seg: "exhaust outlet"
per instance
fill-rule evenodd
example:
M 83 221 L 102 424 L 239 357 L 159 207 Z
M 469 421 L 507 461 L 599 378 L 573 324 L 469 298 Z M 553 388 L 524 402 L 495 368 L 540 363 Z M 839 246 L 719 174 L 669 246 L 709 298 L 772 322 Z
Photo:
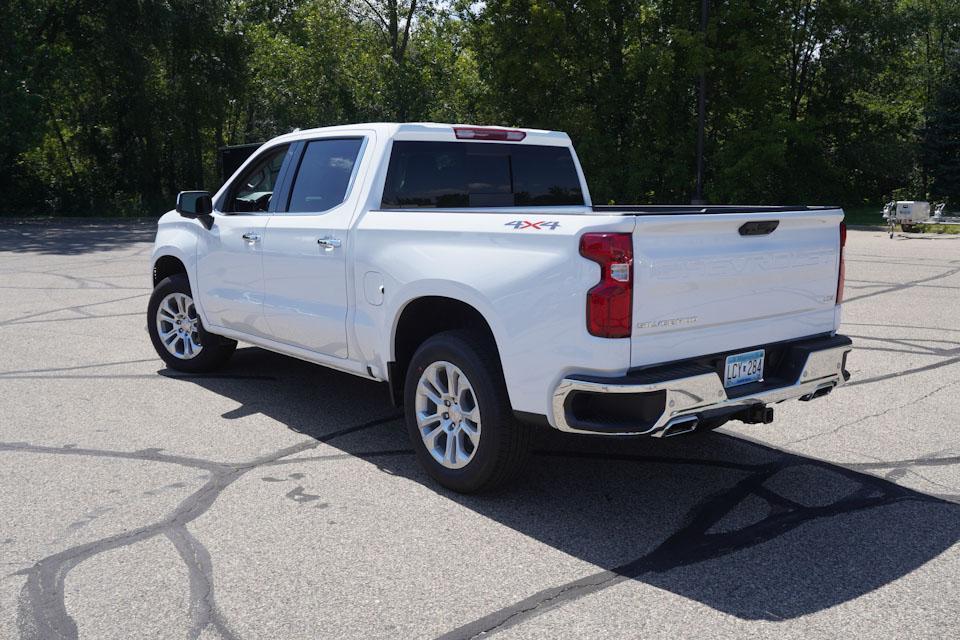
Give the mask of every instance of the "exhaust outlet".
M 802 401 L 808 401 L 825 396 L 832 392 L 832 391 L 836 385 L 833 383 L 827 383 L 817 388 L 811 393 L 798 398 Z
M 695 416 L 682 416 L 671 420 L 661 429 L 653 434 L 653 437 L 662 438 L 671 437 L 681 435 L 695 431 L 699 422 L 699 417 Z
M 834 385 L 830 384 L 819 388 L 815 390 L 813 394 L 813 398 L 818 398 L 827 395 L 833 391 Z

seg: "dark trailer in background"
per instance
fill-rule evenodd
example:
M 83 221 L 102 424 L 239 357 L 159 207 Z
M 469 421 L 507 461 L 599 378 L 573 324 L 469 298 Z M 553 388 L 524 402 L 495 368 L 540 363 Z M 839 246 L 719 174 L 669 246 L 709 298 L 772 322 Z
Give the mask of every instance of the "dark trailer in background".
M 218 149 L 218 156 L 217 161 L 220 174 L 220 184 L 225 183 L 242 164 L 258 149 L 264 144 L 262 143 L 253 143 L 240 145 L 222 147 Z

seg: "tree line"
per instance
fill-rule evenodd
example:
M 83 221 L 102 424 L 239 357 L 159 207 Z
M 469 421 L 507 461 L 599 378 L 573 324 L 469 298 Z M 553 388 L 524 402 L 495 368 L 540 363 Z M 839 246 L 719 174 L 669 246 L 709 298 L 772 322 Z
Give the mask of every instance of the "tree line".
M 700 29 L 702 0 L 149 0 L 0 0 L 0 187 L 6 197 L 2 214 L 156 214 L 168 209 L 177 190 L 218 187 L 217 148 L 263 140 L 294 129 L 364 121 L 441 121 L 567 130 L 578 149 L 595 202 L 689 202 L 695 184 L 698 77 L 706 77 L 705 196 L 713 203 L 823 203 L 859 206 L 896 198 L 960 199 L 960 3 L 955 0 L 710 0 L 706 31 Z

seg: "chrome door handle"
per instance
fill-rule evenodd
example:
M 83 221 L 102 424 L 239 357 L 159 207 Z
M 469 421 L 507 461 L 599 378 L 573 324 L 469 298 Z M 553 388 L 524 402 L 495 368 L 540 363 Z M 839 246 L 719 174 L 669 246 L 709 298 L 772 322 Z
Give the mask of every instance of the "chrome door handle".
M 261 236 L 256 233 L 249 232 L 243 234 L 242 237 L 245 240 L 252 243 L 260 242 Z
M 332 237 L 323 237 L 318 239 L 318 244 L 322 247 L 327 251 L 340 247 L 342 243 L 340 239 Z

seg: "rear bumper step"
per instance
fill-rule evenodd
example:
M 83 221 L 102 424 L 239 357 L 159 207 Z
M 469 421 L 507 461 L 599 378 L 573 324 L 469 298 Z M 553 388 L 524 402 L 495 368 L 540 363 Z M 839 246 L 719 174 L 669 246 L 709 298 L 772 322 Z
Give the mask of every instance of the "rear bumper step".
M 853 344 L 848 337 L 837 335 L 795 341 L 773 346 L 781 355 L 775 365 L 768 367 L 763 381 L 726 389 L 717 370 L 708 364 L 709 357 L 662 366 L 616 378 L 589 376 L 570 376 L 562 380 L 554 391 L 552 405 L 555 424 L 562 431 L 578 433 L 666 437 L 696 430 L 698 422 L 724 417 L 732 417 L 755 423 L 769 423 L 772 419 L 772 409 L 765 406 L 791 399 L 811 400 L 826 395 L 850 378 L 844 364 Z

